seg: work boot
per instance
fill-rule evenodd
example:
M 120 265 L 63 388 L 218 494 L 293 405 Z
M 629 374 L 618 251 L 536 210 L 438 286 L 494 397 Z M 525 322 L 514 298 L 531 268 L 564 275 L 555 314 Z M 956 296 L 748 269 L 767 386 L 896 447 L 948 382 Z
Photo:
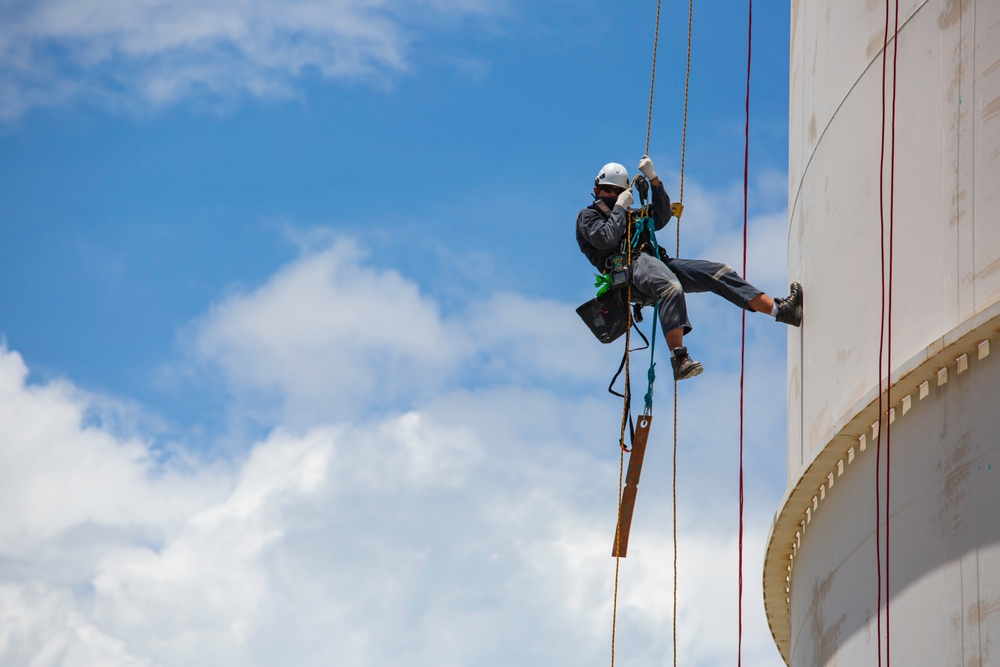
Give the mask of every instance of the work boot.
M 790 285 L 790 293 L 788 297 L 775 300 L 778 308 L 778 312 L 776 316 L 776 321 L 797 327 L 801 326 L 803 311 L 803 293 L 801 283 L 795 282 Z
M 691 378 L 701 374 L 704 370 L 702 364 L 696 361 L 692 360 L 688 354 L 686 347 L 680 346 L 674 349 L 671 361 L 675 381 Z

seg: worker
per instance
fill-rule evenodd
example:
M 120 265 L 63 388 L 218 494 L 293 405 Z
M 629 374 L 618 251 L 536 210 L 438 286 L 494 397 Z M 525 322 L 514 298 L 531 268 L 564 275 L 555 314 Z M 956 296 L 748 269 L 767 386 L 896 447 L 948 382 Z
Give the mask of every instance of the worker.
M 743 309 L 770 314 L 779 322 L 797 327 L 801 325 L 803 296 L 800 282 L 791 283 L 789 297 L 773 299 L 746 281 L 728 265 L 703 260 L 671 258 L 660 248 L 658 257 L 653 245 L 648 239 L 633 253 L 627 275 L 633 289 L 633 300 L 645 306 L 658 301 L 658 313 L 668 347 L 675 380 L 681 380 L 697 376 L 704 370 L 702 364 L 692 359 L 683 343 L 683 336 L 693 330 L 686 309 L 685 293 L 713 292 Z M 576 224 L 576 238 L 581 250 L 599 271 L 607 271 L 610 256 L 625 251 L 628 240 L 625 236 L 633 198 L 627 170 L 620 163 L 609 163 L 601 169 L 594 181 L 593 204 L 579 212 Z M 669 197 L 648 156 L 642 156 L 638 168 L 652 186 L 652 216 L 656 231 L 665 227 L 672 215 Z

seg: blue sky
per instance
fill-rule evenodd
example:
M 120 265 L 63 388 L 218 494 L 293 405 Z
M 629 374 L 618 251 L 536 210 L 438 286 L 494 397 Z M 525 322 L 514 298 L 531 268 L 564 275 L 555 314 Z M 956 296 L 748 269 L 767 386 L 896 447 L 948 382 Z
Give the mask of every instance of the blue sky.
M 122 7 L 109 0 L 37 0 L 0 10 L 0 336 L 0 382 L 7 407 L 0 433 L 8 509 L 0 520 L 0 612 L 19 619 L 24 632 L 0 652 L 4 663 L 129 665 L 255 664 L 603 664 L 609 646 L 617 405 L 604 391 L 620 352 L 591 340 L 572 309 L 592 295 L 592 271 L 574 244 L 572 225 L 598 167 L 613 159 L 633 170 L 643 150 L 655 5 L 477 0 L 240 2 L 175 0 Z M 690 299 L 695 328 L 688 345 L 709 371 L 682 387 L 682 645 L 693 665 L 729 664 L 735 642 L 735 470 L 739 311 L 702 295 Z M 724 1 L 696 8 L 682 254 L 739 264 L 746 6 Z M 758 2 L 755 17 L 750 279 L 772 294 L 785 294 L 788 7 Z M 634 666 L 669 663 L 669 383 L 661 380 L 631 554 L 623 564 L 619 658 Z M 759 551 L 785 480 L 785 329 L 761 316 L 749 318 L 748 652 L 760 664 L 780 664 L 760 612 Z M 672 195 L 677 195 L 687 5 L 664 4 L 650 152 Z M 660 242 L 673 247 L 673 225 Z

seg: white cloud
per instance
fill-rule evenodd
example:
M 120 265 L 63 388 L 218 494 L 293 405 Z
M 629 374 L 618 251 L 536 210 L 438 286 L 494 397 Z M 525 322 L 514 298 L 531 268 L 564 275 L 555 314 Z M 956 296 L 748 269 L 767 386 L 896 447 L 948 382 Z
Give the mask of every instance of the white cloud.
M 227 0 L 43 0 L 2 4 L 0 8 L 0 119 L 17 117 L 31 107 L 51 105 L 81 95 L 126 108 L 157 107 L 194 94 L 222 101 L 244 94 L 262 97 L 285 97 L 294 94 L 295 80 L 310 68 L 327 77 L 382 81 L 391 73 L 408 69 L 408 48 L 415 35 L 408 27 L 418 19 L 426 25 L 431 20 L 482 14 L 489 8 L 486 0 Z
M 73 489 L 59 489 L 45 466 L 21 469 L 22 489 L 48 484 L 54 506 L 70 505 L 110 487 L 124 513 L 72 519 L 16 551 L 24 559 L 67 543 L 69 534 L 86 533 L 98 558 L 67 551 L 62 560 L 81 560 L 68 575 L 56 566 L 36 566 L 27 576 L 11 564 L 9 549 L 0 549 L 0 614 L 18 621 L 5 624 L 12 639 L 0 642 L 0 664 L 202 665 L 327 664 L 395 665 L 542 662 L 603 665 L 608 648 L 614 563 L 608 554 L 614 518 L 616 461 L 606 455 L 613 446 L 593 425 L 613 422 L 614 412 L 527 392 L 505 390 L 440 398 L 426 410 L 378 419 L 367 425 L 320 427 L 298 434 L 279 430 L 252 449 L 244 464 L 210 480 L 213 492 L 201 494 L 197 503 L 181 503 L 158 492 L 159 476 L 135 473 L 142 489 L 97 476 Z M 668 509 L 655 489 L 657 472 L 650 470 L 628 560 L 623 561 L 619 613 L 619 659 L 632 664 L 660 664 L 669 649 L 670 598 Z M 681 654 L 712 664 L 729 663 L 732 641 L 719 641 L 733 623 L 734 545 L 727 531 L 702 527 L 721 524 L 681 506 Z M 759 611 L 748 589 L 748 653 L 776 663 Z M 115 460 L 129 445 L 110 433 L 77 424 L 77 431 L 97 430 L 112 449 L 89 454 L 97 462 Z M 766 522 L 751 525 L 748 553 L 759 553 Z M 56 440 L 38 439 L 34 448 L 43 461 L 60 448 Z M 53 388 L 18 385 L 6 397 L 18 400 Z M 0 376 L 10 385 L 13 353 L 4 353 Z M 76 401 L 63 392 L 54 407 L 71 410 Z M 598 455 L 580 448 L 581 432 L 588 436 Z M 7 423 L 44 417 L 15 412 Z M 748 562 L 748 581 L 760 564 Z
M 358 251 L 354 243 L 344 242 L 301 260 L 276 274 L 261 289 L 234 296 L 213 308 L 197 332 L 195 344 L 200 357 L 218 365 L 235 395 L 265 392 L 264 406 L 273 404 L 273 394 L 288 401 L 291 421 L 314 420 L 353 413 L 379 395 L 386 404 L 419 386 L 434 388 L 466 352 L 467 342 L 439 318 L 437 305 L 420 294 L 416 286 L 391 271 L 379 272 L 358 263 Z
M 154 663 L 147 658 L 141 658 L 129 653 L 122 641 L 108 636 L 91 623 L 75 607 L 70 591 L 57 589 L 38 582 L 0 585 L 0 657 L 6 665 L 30 665 L 34 667 L 47 667 L 57 665 L 68 667 L 151 667 Z
M 381 409 L 437 392 L 463 379 L 478 382 L 557 381 L 590 379 L 604 370 L 581 359 L 595 352 L 591 336 L 572 309 L 562 304 L 502 293 L 473 302 L 468 311 L 444 318 L 435 302 L 420 293 L 416 285 L 392 271 L 378 271 L 361 263 L 363 255 L 353 242 L 342 241 L 284 268 L 258 289 L 232 296 L 213 308 L 192 334 L 200 361 L 218 367 L 233 394 L 241 398 L 240 412 L 252 409 L 263 423 L 314 424 L 359 413 L 371 405 Z M 282 408 L 278 414 L 267 412 L 276 405 Z
M 400 274 L 368 266 L 355 246 L 343 241 L 324 250 L 308 251 L 258 288 L 229 296 L 191 327 L 187 335 L 199 365 L 218 368 L 242 409 L 252 404 L 274 427 L 239 460 L 209 466 L 177 451 L 162 457 L 148 439 L 128 436 L 91 415 L 110 401 L 76 390 L 68 381 L 27 384 L 27 369 L 16 352 L 0 351 L 0 607 L 0 665 L 323 665 L 607 664 L 615 561 L 610 558 L 618 477 L 617 406 L 599 393 L 618 352 L 596 344 L 568 305 L 504 293 L 485 296 L 462 311 L 445 317 L 436 303 Z M 732 458 L 717 442 L 729 443 L 728 418 L 712 417 L 708 436 L 692 426 L 699 415 L 714 415 L 723 397 L 709 369 L 701 389 L 685 396 L 684 472 L 680 513 L 680 655 L 687 663 L 729 665 L 735 649 L 735 542 L 718 506 L 732 485 L 718 473 Z M 669 658 L 672 591 L 667 418 L 664 410 L 647 458 L 629 558 L 622 562 L 618 647 L 621 664 L 659 665 Z M 765 626 L 757 581 L 768 518 L 754 514 L 747 525 L 746 658 L 760 665 L 781 665 Z M 698 472 L 695 456 L 715 458 Z
M 682 228 L 682 256 L 727 263 L 738 271 L 742 271 L 742 217 L 743 197 L 742 184 L 725 189 L 708 190 L 698 183 L 688 181 Z M 748 276 L 751 282 L 772 295 L 783 296 L 787 294 L 787 237 L 788 221 L 784 198 L 786 183 L 783 177 L 766 171 L 751 185 L 750 204 L 752 212 L 748 221 Z M 661 240 L 670 254 L 674 255 L 675 239 L 672 234 L 661 234 Z
M 205 500 L 200 477 L 212 475 L 209 471 L 191 476 L 172 466 L 159 466 L 146 443 L 136 439 L 119 439 L 97 425 L 84 425 L 101 403 L 62 380 L 42 386 L 26 386 L 27 369 L 20 356 L 0 347 L 0 524 L 0 547 L 6 554 L 17 554 L 72 527 L 92 522 L 125 529 L 134 524 L 151 530 L 150 539 L 169 528 L 175 512 L 190 508 Z

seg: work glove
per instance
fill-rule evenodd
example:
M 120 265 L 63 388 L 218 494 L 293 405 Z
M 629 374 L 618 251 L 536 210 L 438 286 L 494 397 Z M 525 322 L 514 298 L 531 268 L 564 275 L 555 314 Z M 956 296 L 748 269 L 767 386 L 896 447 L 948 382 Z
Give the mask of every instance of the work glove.
M 652 181 L 657 178 L 657 177 L 652 160 L 646 155 L 644 155 L 639 162 L 638 168 L 648 180 Z
M 634 202 L 634 198 L 630 188 L 623 191 L 617 198 L 616 206 L 620 206 L 628 210 Z

